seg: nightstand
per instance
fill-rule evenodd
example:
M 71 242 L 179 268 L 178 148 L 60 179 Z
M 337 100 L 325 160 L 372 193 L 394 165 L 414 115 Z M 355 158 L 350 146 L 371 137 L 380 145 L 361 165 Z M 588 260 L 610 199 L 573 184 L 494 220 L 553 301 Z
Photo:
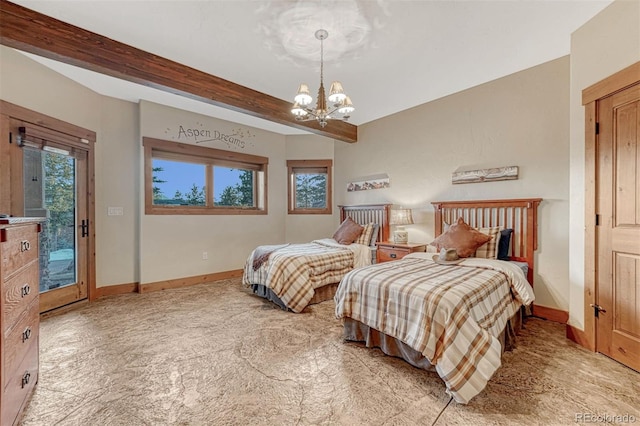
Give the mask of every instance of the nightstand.
M 411 243 L 411 242 L 402 244 L 389 241 L 387 242 L 377 242 L 377 261 L 378 263 L 400 259 L 410 253 L 417 252 L 426 252 L 426 244 L 420 243 Z

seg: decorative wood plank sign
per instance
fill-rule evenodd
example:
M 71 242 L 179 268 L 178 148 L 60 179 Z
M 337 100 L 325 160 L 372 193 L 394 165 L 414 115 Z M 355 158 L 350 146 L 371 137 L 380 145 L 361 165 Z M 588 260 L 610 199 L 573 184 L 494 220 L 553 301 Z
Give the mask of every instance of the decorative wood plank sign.
M 468 171 L 454 172 L 452 175 L 452 184 L 458 184 L 473 183 L 506 180 L 514 180 L 518 178 L 518 166 L 507 166 L 509 167 L 492 168 Z
M 390 184 L 388 174 L 379 174 L 376 175 L 360 178 L 348 183 L 347 190 L 349 192 L 367 190 L 376 189 L 389 188 Z

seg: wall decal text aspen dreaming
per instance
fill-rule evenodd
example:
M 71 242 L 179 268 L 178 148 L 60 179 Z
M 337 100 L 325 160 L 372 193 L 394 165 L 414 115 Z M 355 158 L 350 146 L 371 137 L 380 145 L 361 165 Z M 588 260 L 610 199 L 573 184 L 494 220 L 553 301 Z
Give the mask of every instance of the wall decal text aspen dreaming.
M 230 135 L 217 130 L 204 129 L 204 125 L 200 123 L 196 123 L 201 128 L 178 125 L 177 134 L 168 127 L 164 133 L 173 133 L 172 140 L 196 142 L 196 144 L 219 141 L 224 143 L 229 148 L 234 147 L 240 149 L 245 149 L 249 145 L 254 145 L 246 140 L 255 137 L 250 131 L 239 129 L 234 129 Z

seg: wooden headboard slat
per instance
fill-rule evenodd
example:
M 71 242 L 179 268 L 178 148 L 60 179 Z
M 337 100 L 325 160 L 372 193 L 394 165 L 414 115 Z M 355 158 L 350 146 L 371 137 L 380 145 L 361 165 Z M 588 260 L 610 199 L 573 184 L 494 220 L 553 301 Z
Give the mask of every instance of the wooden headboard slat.
M 369 204 L 365 205 L 339 205 L 340 213 L 340 222 L 344 221 L 347 217 L 351 217 L 354 221 L 362 225 L 369 223 L 376 223 L 379 225 L 377 241 L 388 241 L 390 234 L 390 228 L 389 224 L 391 204 Z
M 528 276 L 529 283 L 533 284 L 534 264 L 534 252 L 537 248 L 537 212 L 538 206 L 542 200 L 541 198 L 524 199 L 477 200 L 469 201 L 447 201 L 431 202 L 435 209 L 435 236 L 442 234 L 445 224 L 453 224 L 460 217 L 471 226 L 479 228 L 499 226 L 504 229 L 509 228 L 514 230 L 511 241 L 510 254 L 512 260 L 524 261 L 529 265 Z

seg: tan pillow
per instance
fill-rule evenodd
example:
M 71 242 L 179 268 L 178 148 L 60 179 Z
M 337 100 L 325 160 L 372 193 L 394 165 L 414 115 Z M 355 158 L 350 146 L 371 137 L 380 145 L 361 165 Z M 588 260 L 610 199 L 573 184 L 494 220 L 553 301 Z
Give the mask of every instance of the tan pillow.
M 489 227 L 487 228 L 479 228 L 478 231 L 491 237 L 489 241 L 481 246 L 476 250 L 475 257 L 480 258 L 497 259 L 498 251 L 499 240 L 501 236 L 501 231 L 499 227 Z
M 365 225 L 363 231 L 360 235 L 354 242 L 359 244 L 368 245 L 369 245 L 372 237 L 372 232 L 373 234 L 375 224 L 373 223 L 369 223 Z
M 338 243 L 343 244 L 351 244 L 360 236 L 364 229 L 361 225 L 358 224 L 349 217 L 347 217 L 341 224 L 334 234 L 333 237 Z
M 448 230 L 435 239 L 431 244 L 439 250 L 443 248 L 448 249 L 454 248 L 458 251 L 458 256 L 464 258 L 473 256 L 477 248 L 488 242 L 492 237 L 482 233 L 465 223 L 463 219 L 459 218 L 456 224 L 450 226 Z

